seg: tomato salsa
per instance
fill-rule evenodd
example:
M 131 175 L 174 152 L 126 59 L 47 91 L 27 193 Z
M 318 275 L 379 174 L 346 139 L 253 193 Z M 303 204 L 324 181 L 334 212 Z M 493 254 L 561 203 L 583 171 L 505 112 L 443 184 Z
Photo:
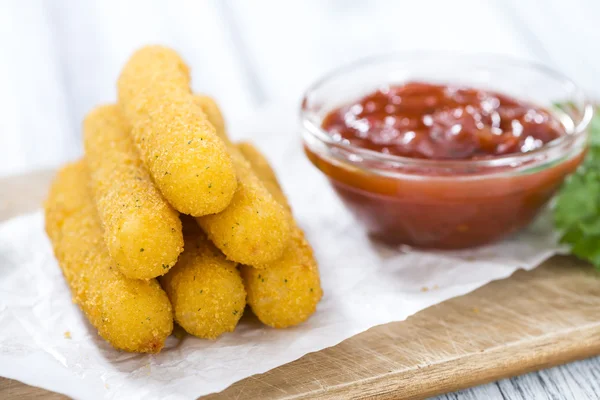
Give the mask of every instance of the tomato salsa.
M 529 224 L 556 191 L 566 176 L 582 162 L 583 151 L 553 161 L 533 168 L 519 162 L 494 170 L 493 163 L 480 170 L 477 161 L 485 162 L 508 156 L 533 152 L 568 134 L 567 129 L 557 114 L 538 106 L 500 93 L 466 87 L 415 82 L 410 82 L 396 86 L 386 86 L 359 99 L 329 111 L 322 120 L 321 127 L 334 142 L 399 158 L 426 161 L 423 166 L 416 169 L 402 162 L 386 165 L 373 172 L 373 168 L 364 168 L 358 163 L 349 167 L 304 146 L 308 156 L 315 165 L 326 174 L 343 201 L 372 235 L 387 242 L 427 248 L 456 249 L 482 245 L 497 240 L 517 231 Z M 437 168 L 436 163 L 452 163 L 449 168 Z

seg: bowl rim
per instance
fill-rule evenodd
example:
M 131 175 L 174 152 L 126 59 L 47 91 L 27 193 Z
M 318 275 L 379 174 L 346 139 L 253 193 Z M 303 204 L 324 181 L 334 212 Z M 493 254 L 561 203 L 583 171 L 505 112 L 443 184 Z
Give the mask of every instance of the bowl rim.
M 594 106 L 581 87 L 565 75 L 541 63 L 512 56 L 482 53 L 439 51 L 419 51 L 394 52 L 360 59 L 334 69 L 315 81 L 303 94 L 300 110 L 300 118 L 305 144 L 310 141 L 314 141 L 332 151 L 348 155 L 343 157 L 335 156 L 337 160 L 350 164 L 361 169 L 365 169 L 365 162 L 374 162 L 381 165 L 386 165 L 386 169 L 367 167 L 371 172 L 387 175 L 397 175 L 388 168 L 410 167 L 447 170 L 454 169 L 492 168 L 497 171 L 498 167 L 513 167 L 525 164 L 530 168 L 532 162 L 560 158 L 576 143 L 583 141 L 585 146 L 585 137 L 594 113 Z M 558 81 L 569 88 L 574 96 L 581 97 L 583 105 L 579 108 L 581 115 L 578 121 L 569 116 L 573 128 L 567 130 L 567 134 L 529 152 L 509 154 L 481 159 L 442 160 L 414 158 L 382 153 L 337 141 L 320 126 L 321 119 L 309 107 L 314 93 L 331 80 L 348 73 L 373 65 L 397 60 L 409 63 L 441 58 L 454 60 L 473 66 L 479 65 L 483 67 L 498 64 L 535 70 Z

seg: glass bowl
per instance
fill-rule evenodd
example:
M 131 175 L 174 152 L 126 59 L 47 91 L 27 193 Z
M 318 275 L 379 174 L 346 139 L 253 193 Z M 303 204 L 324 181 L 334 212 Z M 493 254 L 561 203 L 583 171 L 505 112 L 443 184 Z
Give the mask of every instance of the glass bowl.
M 304 148 L 309 159 L 328 179 L 343 202 L 372 236 L 392 244 L 404 244 L 421 248 L 455 249 L 477 246 L 498 240 L 527 226 L 559 188 L 565 177 L 576 169 L 584 158 L 593 108 L 581 89 L 560 73 L 541 65 L 508 57 L 419 52 L 389 55 L 365 60 L 341 68 L 319 80 L 306 91 L 301 107 L 301 123 Z M 416 81 L 441 84 L 459 85 L 498 92 L 549 110 L 561 121 L 566 134 L 533 151 L 475 160 L 438 160 L 411 158 L 381 153 L 353 146 L 334 137 L 322 129 L 322 121 L 330 111 L 356 100 L 384 86 L 399 85 L 409 81 Z

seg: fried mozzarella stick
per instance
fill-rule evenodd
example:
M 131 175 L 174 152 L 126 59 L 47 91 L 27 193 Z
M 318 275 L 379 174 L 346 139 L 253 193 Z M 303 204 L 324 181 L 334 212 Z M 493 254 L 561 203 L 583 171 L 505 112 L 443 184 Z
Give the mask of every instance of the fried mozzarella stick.
M 119 104 L 132 129 L 131 133 L 141 157 L 162 194 L 174 208 L 183 213 L 198 216 L 221 212 L 230 202 L 237 185 L 234 167 L 223 142 L 215 135 L 215 129 L 195 102 L 189 87 L 189 71 L 182 59 L 173 50 L 159 46 L 147 46 L 135 52 L 125 66 L 118 80 L 118 92 Z
M 88 114 L 84 121 L 84 144 L 87 164 L 90 172 L 92 190 L 100 219 L 104 228 L 104 238 L 110 254 L 118 269 L 129 278 L 142 279 L 150 279 L 164 274 L 174 265 L 183 248 L 183 238 L 181 222 L 177 213 L 166 201 L 155 186 L 141 160 L 130 136 L 126 123 L 116 105 L 108 105 L 96 108 Z
M 84 161 L 79 161 L 63 168 L 53 182 L 45 205 L 46 231 L 52 243 L 55 255 L 71 290 L 74 302 L 78 304 L 90 322 L 98 331 L 99 335 L 116 348 L 132 352 L 156 353 L 161 350 L 173 327 L 172 309 L 167 296 L 155 279 L 143 281 L 127 278 L 115 268 L 104 243 L 102 229 L 89 188 L 89 175 Z
M 225 121 L 219 106 L 212 97 L 205 95 L 195 95 L 195 103 L 200 106 L 202 110 L 205 114 L 209 122 L 215 127 L 215 132 L 227 146 L 228 152 L 233 144 L 226 133 Z
M 314 313 L 323 293 L 321 288 L 318 267 L 311 248 L 302 231 L 295 223 L 290 212 L 289 217 L 292 222 L 291 240 L 282 257 L 263 269 L 259 269 L 248 266 L 242 266 L 241 271 L 248 297 L 247 301 L 255 315 L 265 324 L 277 328 L 284 328 L 300 324 L 306 320 Z M 237 146 L 248 160 L 259 177 L 273 191 L 273 195 L 289 209 L 289 205 L 279 185 L 274 172 L 263 155 L 251 143 L 242 143 Z
M 212 99 L 206 96 L 197 96 L 196 100 L 214 126 L 218 127 L 217 134 L 226 143 L 235 168 L 238 180 L 237 189 L 228 207 L 219 213 L 197 218 L 198 223 L 207 234 L 210 240 L 232 261 L 257 267 L 263 267 L 281 257 L 289 242 L 290 234 L 290 226 L 288 214 L 283 206 L 276 201 L 256 175 L 249 164 L 238 149 L 229 141 L 224 130 L 224 122 L 218 107 Z
M 251 166 L 253 170 L 274 198 L 287 209 L 291 215 L 291 208 L 285 195 L 284 194 L 274 171 L 265 157 L 251 142 L 240 142 L 236 146 L 241 153 Z
M 174 310 L 175 321 L 189 333 L 200 338 L 214 339 L 224 333 L 233 331 L 242 315 L 246 304 L 246 294 L 240 274 L 234 262 L 227 260 L 223 254 L 211 244 L 202 231 L 185 236 L 185 249 L 176 265 L 167 274 L 160 278 L 161 283 L 168 295 Z

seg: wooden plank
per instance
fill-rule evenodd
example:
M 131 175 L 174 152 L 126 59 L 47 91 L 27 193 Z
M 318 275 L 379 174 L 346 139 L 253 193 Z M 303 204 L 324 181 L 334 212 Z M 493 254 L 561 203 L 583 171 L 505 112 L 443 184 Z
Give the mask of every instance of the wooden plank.
M 233 399 L 241 395 L 251 398 L 357 398 L 364 396 L 386 399 L 399 398 L 416 399 L 463 388 L 551 366 L 600 353 L 600 322 L 597 311 L 600 304 L 600 275 L 585 265 L 566 257 L 557 257 L 532 272 L 519 272 L 509 279 L 492 283 L 468 295 L 453 299 L 418 313 L 406 321 L 377 327 L 326 350 L 308 355 L 295 362 L 234 385 L 220 394 L 208 398 Z
M 325 350 L 307 355 L 298 360 L 263 374 L 250 377 L 207 399 L 310 399 L 361 398 L 368 397 L 380 399 L 418 399 L 600 354 L 600 274 L 585 264 L 568 257 L 556 257 L 531 272 L 520 271 L 508 279 L 491 283 L 467 295 L 453 299 L 425 310 L 404 321 L 376 327 Z M 37 207 L 45 196 L 51 172 L 41 171 L 26 176 L 0 179 L 0 220 Z M 49 392 L 3 378 L 0 382 L 0 398 L 36 397 Z
M 63 395 L 27 385 L 15 380 L 0 378 L 0 399 L 6 399 L 35 400 L 39 399 L 48 400 L 64 400 L 69 398 Z

